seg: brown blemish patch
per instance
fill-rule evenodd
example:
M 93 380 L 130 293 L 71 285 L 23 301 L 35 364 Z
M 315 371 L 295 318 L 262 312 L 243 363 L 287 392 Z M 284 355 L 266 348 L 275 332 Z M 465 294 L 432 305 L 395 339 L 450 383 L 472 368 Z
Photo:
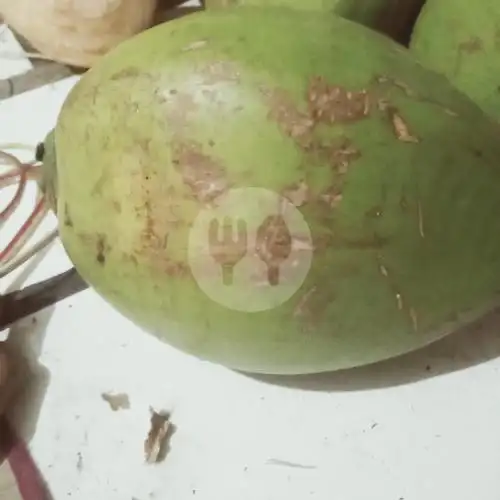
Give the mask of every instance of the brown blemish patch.
M 339 144 L 335 144 L 324 150 L 324 153 L 330 164 L 336 169 L 339 174 L 345 174 L 351 162 L 361 157 L 360 151 L 354 147 L 349 139 L 343 138 Z
M 282 195 L 290 201 L 294 206 L 299 207 L 303 205 L 308 201 L 310 194 L 310 188 L 303 179 L 299 183 L 289 186 L 283 190 Z
M 197 111 L 198 107 L 192 95 L 185 92 L 179 91 L 172 89 L 167 97 L 162 96 L 158 94 L 158 98 L 163 104 L 162 108 L 164 111 L 168 126 L 172 131 L 182 132 L 188 127 L 190 118 Z
M 307 92 L 307 98 L 310 116 L 316 121 L 328 123 L 347 123 L 360 120 L 368 116 L 370 112 L 370 100 L 367 90 L 357 91 L 351 91 L 339 86 L 331 85 L 322 77 L 313 77 L 309 84 Z
M 115 73 L 109 78 L 113 81 L 132 78 L 136 78 L 141 75 L 141 72 L 135 67 L 126 67 L 116 73 Z
M 217 61 L 204 66 L 201 71 L 202 83 L 206 85 L 215 85 L 221 83 L 239 83 L 240 79 L 240 73 L 235 64 L 227 61 Z
M 343 138 L 340 143 L 332 145 L 328 148 L 323 150 L 324 156 L 335 171 L 335 177 L 332 185 L 328 187 L 319 195 L 319 199 L 327 204 L 330 208 L 335 209 L 340 205 L 343 197 L 342 193 L 345 181 L 345 177 L 352 162 L 361 157 L 360 151 L 353 147 L 351 142 L 348 138 Z
M 225 174 L 225 170 L 221 163 L 210 156 L 204 153 L 201 144 L 194 141 L 189 141 L 177 140 L 172 142 L 172 161 L 176 170 L 180 173 L 184 182 L 189 188 L 193 196 L 199 201 L 203 203 L 208 203 L 212 201 L 217 197 L 225 192 L 230 186 Z
M 343 196 L 341 192 L 340 193 L 340 188 L 333 187 L 329 187 L 329 188 L 319 195 L 320 199 L 327 204 L 330 208 L 334 209 L 338 207 L 342 200 Z
M 72 228 L 73 226 L 73 222 L 71 216 L 70 217 L 69 207 L 67 203 L 65 203 L 64 208 L 64 226 Z
M 345 136 L 328 141 L 322 140 L 316 132 L 316 127 L 321 123 L 331 124 L 340 123 L 351 123 L 362 119 L 370 114 L 370 100 L 367 91 L 351 91 L 339 86 L 329 85 L 322 77 L 314 77 L 309 83 L 306 93 L 306 104 L 305 109 L 299 109 L 287 92 L 281 89 L 271 89 L 261 86 L 260 91 L 268 108 L 268 119 L 276 122 L 285 135 L 291 138 L 306 155 L 305 164 L 310 165 L 318 162 L 326 162 L 331 166 L 335 173 L 333 185 L 327 188 L 325 192 L 319 195 L 317 199 L 324 201 L 333 209 L 341 200 L 344 177 L 353 161 L 361 157 L 360 151 L 353 145 L 351 140 Z M 297 197 L 297 203 L 305 203 L 301 199 L 304 195 L 304 191 L 292 192 L 288 189 L 287 194 Z M 312 200 L 309 195 L 308 201 Z
M 190 270 L 188 265 L 182 262 L 178 262 L 171 257 L 168 250 L 169 232 L 170 228 L 174 229 L 180 222 L 179 220 L 169 220 L 171 213 L 166 206 L 161 204 L 153 204 L 148 198 L 141 209 L 143 210 L 144 226 L 139 237 L 139 247 L 136 251 L 136 255 L 133 254 L 129 256 L 138 266 L 139 260 L 147 262 L 153 269 L 155 273 L 161 272 L 173 277 L 189 275 Z M 150 193 L 149 194 L 152 200 L 155 195 Z
M 261 87 L 261 92 L 264 97 L 269 108 L 268 117 L 271 120 L 276 122 L 284 132 L 287 135 L 291 138 L 303 149 L 310 149 L 313 144 L 314 138 L 311 134 L 315 126 L 315 121 L 308 114 L 297 109 L 292 100 L 285 91 L 277 90 L 272 90 Z
M 473 54 L 483 50 L 483 40 L 476 36 L 474 36 L 459 44 L 459 51 L 469 54 Z
M 99 264 L 104 265 L 106 261 L 106 255 L 109 248 L 106 243 L 106 239 L 104 235 L 99 235 L 97 236 L 96 247 L 96 260 Z
M 83 245 L 87 245 L 91 247 L 95 250 L 95 259 L 99 264 L 103 265 L 105 264 L 107 255 L 112 248 L 108 245 L 106 235 L 99 233 L 96 234 L 92 233 L 84 233 L 82 232 L 77 235 Z
M 188 270 L 187 266 L 177 261 L 177 257 L 173 256 L 169 248 L 170 234 L 178 228 L 186 224 L 183 213 L 179 207 L 181 194 L 177 194 L 177 186 L 165 182 L 164 173 L 161 169 L 157 170 L 149 159 L 149 153 L 136 156 L 140 162 L 134 173 L 134 178 L 131 184 L 132 190 L 130 196 L 136 220 L 142 225 L 131 248 L 123 254 L 123 258 L 138 266 L 148 267 L 154 275 L 162 275 L 166 274 L 172 277 L 184 276 Z M 147 141 L 142 142 L 145 146 Z
M 121 203 L 117 201 L 113 201 L 112 203 L 113 209 L 117 214 L 120 214 L 122 212 L 122 208 Z
M 448 115 L 453 117 L 457 117 L 458 113 L 448 108 L 441 103 L 435 101 L 435 100 L 418 95 L 409 85 L 402 81 L 397 79 L 386 76 L 377 76 L 374 78 L 375 86 L 379 87 L 382 86 L 391 86 L 402 91 L 407 97 L 436 106 L 440 108 Z
M 453 75 L 457 76 L 461 70 L 462 65 L 464 56 L 469 55 L 473 55 L 483 50 L 483 42 L 478 36 L 473 36 L 467 40 L 458 44 L 455 65 Z

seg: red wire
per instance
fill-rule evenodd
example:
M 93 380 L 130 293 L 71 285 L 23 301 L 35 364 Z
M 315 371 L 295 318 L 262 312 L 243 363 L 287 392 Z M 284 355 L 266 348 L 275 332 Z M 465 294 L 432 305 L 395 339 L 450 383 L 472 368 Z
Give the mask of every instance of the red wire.
M 27 177 L 27 173 L 26 169 L 21 169 L 17 174 L 20 178 L 16 191 L 12 199 L 5 209 L 0 213 L 0 221 L 5 221 L 12 213 L 16 207 L 19 203 L 25 189 Z
M 11 252 L 19 241 L 25 234 L 29 229 L 36 218 L 41 212 L 44 208 L 45 204 L 45 199 L 42 197 L 37 203 L 34 209 L 28 218 L 7 246 L 0 253 L 0 262 L 6 259 Z

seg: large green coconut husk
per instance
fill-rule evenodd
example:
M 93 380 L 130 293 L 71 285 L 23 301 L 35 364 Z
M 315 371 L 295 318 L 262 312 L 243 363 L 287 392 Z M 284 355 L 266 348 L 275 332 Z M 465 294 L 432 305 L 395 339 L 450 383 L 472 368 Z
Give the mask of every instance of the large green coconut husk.
M 209 9 L 224 7 L 243 6 L 270 7 L 289 7 L 301 10 L 330 12 L 369 27 L 407 46 L 414 23 L 425 0 L 204 0 L 205 7 Z
M 114 49 L 78 81 L 62 107 L 53 136 L 57 165 L 47 157 L 44 166 L 51 191 L 56 194 L 60 236 L 69 257 L 85 280 L 106 300 L 137 325 L 183 351 L 210 361 L 249 372 L 294 374 L 336 370 L 375 362 L 420 348 L 448 334 L 496 304 L 500 281 L 500 237 L 497 229 L 500 210 L 499 126 L 442 76 L 426 69 L 389 38 L 341 18 L 327 19 L 320 13 L 242 8 L 200 12 L 151 29 Z M 197 217 L 218 204 L 231 189 L 260 187 L 287 198 L 304 217 L 312 236 L 312 246 L 298 245 L 291 266 L 312 253 L 311 267 L 303 282 L 283 281 L 282 288 L 268 285 L 265 266 L 255 266 L 228 291 L 221 284 L 220 270 L 206 250 L 207 240 L 191 241 Z M 243 211 L 250 228 L 264 219 L 259 202 L 251 209 L 235 204 L 234 216 Z M 212 299 L 206 287 L 235 302 L 239 310 Z M 192 250 L 205 280 L 203 289 L 193 275 Z M 291 295 L 283 304 L 272 302 L 283 290 Z M 269 309 L 248 312 L 268 303 Z
M 496 119 L 500 119 L 500 3 L 493 0 L 427 0 L 415 26 L 411 39 L 410 49 L 427 66 L 446 75 L 452 83 L 478 103 L 482 109 Z

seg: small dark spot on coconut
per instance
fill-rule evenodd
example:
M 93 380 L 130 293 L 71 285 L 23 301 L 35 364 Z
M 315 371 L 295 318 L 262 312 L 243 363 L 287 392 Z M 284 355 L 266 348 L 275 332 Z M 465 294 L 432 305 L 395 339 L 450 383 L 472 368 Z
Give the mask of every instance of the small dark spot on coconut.
M 383 215 L 383 211 L 381 206 L 379 205 L 377 205 L 366 211 L 365 215 L 369 218 L 378 218 L 382 216 Z
M 213 140 L 209 140 L 208 143 L 210 147 L 214 147 L 215 145 L 215 141 Z
M 483 48 L 483 42 L 479 37 L 475 36 L 474 36 L 463 42 L 459 44 L 459 50 L 464 53 L 473 54 L 482 50 Z
M 472 152 L 476 158 L 482 158 L 483 156 L 483 152 L 480 150 L 476 148 L 472 148 Z
M 135 67 L 127 67 L 113 74 L 110 78 L 110 80 L 114 81 L 123 79 L 134 78 L 138 77 L 141 74 L 139 70 Z
M 172 95 L 176 95 L 178 94 L 178 90 L 176 89 L 170 89 L 169 94 Z
M 122 209 L 121 203 L 117 201 L 113 201 L 112 203 L 113 209 L 114 209 L 116 213 L 121 213 Z
M 69 207 L 67 203 L 65 203 L 64 208 L 64 225 L 68 227 L 73 227 L 73 224 L 71 216 L 70 217 Z
M 201 145 L 194 141 L 174 141 L 172 144 L 172 161 L 176 169 L 181 175 L 185 184 L 189 187 L 193 196 L 200 201 L 205 203 L 211 201 L 226 191 L 230 186 L 225 174 L 225 169 L 219 161 L 204 153 Z
M 369 115 L 371 106 L 369 96 L 367 90 L 355 91 L 350 91 L 343 87 L 329 84 L 323 77 L 318 76 L 311 79 L 307 91 L 307 98 L 310 114 L 314 120 L 327 123 L 346 123 L 360 120 L 365 118 Z
M 106 250 L 107 252 L 106 240 L 104 236 L 103 235 L 99 235 L 97 236 L 96 247 L 96 260 L 99 264 L 104 265 L 106 261 Z

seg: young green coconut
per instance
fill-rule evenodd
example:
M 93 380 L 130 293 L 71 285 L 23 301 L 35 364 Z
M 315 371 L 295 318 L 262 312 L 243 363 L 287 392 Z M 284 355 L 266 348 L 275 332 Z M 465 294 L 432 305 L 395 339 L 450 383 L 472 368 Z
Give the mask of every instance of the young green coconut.
M 427 66 L 446 75 L 452 83 L 478 103 L 483 110 L 495 118 L 500 120 L 500 3 L 494 0 L 477 0 L 473 2 L 466 0 L 427 0 L 425 5 L 416 23 L 411 39 L 410 49 Z
M 140 327 L 185 352 L 234 369 L 258 373 L 299 374 L 343 369 L 379 361 L 428 345 L 484 312 L 497 302 L 500 279 L 500 243 L 497 216 L 500 211 L 499 128 L 472 101 L 454 88 L 444 77 L 426 69 L 390 39 L 342 18 L 326 19 L 321 13 L 241 7 L 197 13 L 151 29 L 118 46 L 79 80 L 64 103 L 54 131 L 46 140 L 42 184 L 55 202 L 61 241 L 81 276 L 114 307 Z
M 205 7 L 209 9 L 242 6 L 269 7 L 288 7 L 308 11 L 318 11 L 329 12 L 359 23 L 376 30 L 403 44 L 407 44 L 416 18 L 425 0 L 204 0 Z

